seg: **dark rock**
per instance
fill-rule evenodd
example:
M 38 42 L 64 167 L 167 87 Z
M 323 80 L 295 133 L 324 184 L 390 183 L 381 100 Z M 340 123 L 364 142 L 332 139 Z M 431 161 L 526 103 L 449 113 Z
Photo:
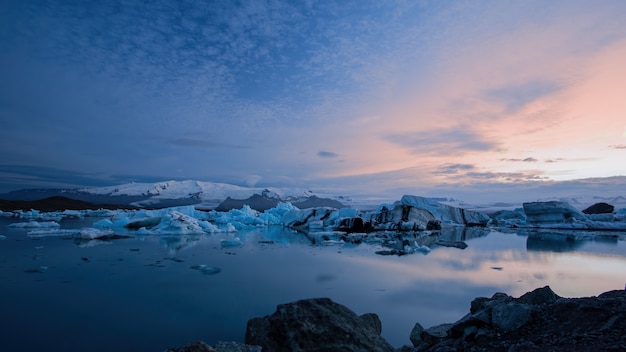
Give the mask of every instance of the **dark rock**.
M 327 298 L 317 298 L 298 301 L 286 304 L 279 305 L 275 313 L 261 318 L 255 318 L 248 321 L 245 343 L 253 345 L 261 345 L 265 351 L 394 351 L 393 347 L 388 344 L 381 336 L 376 323 L 371 323 L 376 320 L 369 314 L 364 317 L 358 315 L 344 306 L 336 303 Z
M 437 331 L 441 333 L 429 339 L 423 339 L 416 349 L 420 351 L 558 351 L 623 351 L 626 347 L 626 339 L 623 333 L 626 329 L 626 290 L 609 291 L 596 297 L 574 298 L 561 298 L 546 286 L 525 294 L 516 299 L 502 293 L 495 294 L 492 298 L 477 298 L 471 302 L 470 313 L 452 325 L 444 338 L 445 325 L 425 330 L 419 335 L 423 337 L 426 331 Z M 415 335 L 412 331 L 411 337 L 412 343 Z
M 491 322 L 493 326 L 505 331 L 515 330 L 528 322 L 531 318 L 531 309 L 529 305 L 516 303 L 508 303 L 503 305 L 498 305 L 492 308 L 491 315 Z
M 180 348 L 169 349 L 165 351 L 167 352 L 217 352 L 217 350 L 213 348 L 204 342 L 202 341 L 197 341 L 190 343 Z
M 264 211 L 272 208 L 277 206 L 280 200 L 257 194 L 255 194 L 246 199 L 234 199 L 229 197 L 220 203 L 215 209 L 217 211 L 229 211 L 233 209 L 241 209 L 244 205 L 248 205 L 252 209 L 259 211 Z
M 41 199 L 25 200 L 10 200 L 0 199 L 0 210 L 5 211 L 10 211 L 19 210 L 28 211 L 32 209 L 35 209 L 46 212 L 51 211 L 76 210 L 118 209 L 136 209 L 136 207 L 124 204 L 97 204 L 57 195 Z
M 260 346 L 249 345 L 237 342 L 227 342 L 219 341 L 215 346 L 216 352 L 262 352 L 262 347 Z
M 165 352 L 262 352 L 262 347 L 258 346 L 248 345 L 237 342 L 226 342 L 220 341 L 213 347 L 209 346 L 209 345 L 202 341 L 196 341 L 191 343 L 180 348 L 175 348 L 166 350 Z
M 422 339 L 422 333 L 425 329 L 419 323 L 415 323 L 410 335 L 410 340 L 415 347 L 416 347 L 420 345 L 425 341 Z
M 449 332 L 453 324 L 441 324 L 423 330 L 421 334 L 421 338 L 423 342 L 423 344 L 430 345 L 438 344 L 449 336 Z
M 364 233 L 370 232 L 374 229 L 369 221 L 365 221 L 360 217 L 353 218 L 345 218 L 341 220 L 336 230 L 349 232 Z
M 369 325 L 369 327 L 370 327 L 380 335 L 382 332 L 382 323 L 380 319 L 377 314 L 371 313 L 367 313 L 360 316 L 361 319 L 365 325 Z
M 539 305 L 553 303 L 560 298 L 557 294 L 553 292 L 549 286 L 544 286 L 546 287 L 536 289 L 523 295 L 517 299 L 517 302 L 520 303 L 534 305 Z
M 582 211 L 585 214 L 602 214 L 613 213 L 614 211 L 614 206 L 603 202 L 599 202 L 601 203 L 596 203 Z
M 322 198 L 315 196 L 311 196 L 306 199 L 302 201 L 298 202 L 292 202 L 292 205 L 300 209 L 304 209 L 316 207 L 328 207 L 338 209 L 346 207 L 339 201 L 328 198 Z

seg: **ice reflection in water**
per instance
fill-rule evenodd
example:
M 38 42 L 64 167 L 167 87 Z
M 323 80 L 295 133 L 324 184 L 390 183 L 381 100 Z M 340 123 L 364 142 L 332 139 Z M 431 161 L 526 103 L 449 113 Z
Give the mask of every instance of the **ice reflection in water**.
M 138 350 L 161 350 L 199 339 L 214 343 L 218 340 L 243 340 L 247 319 L 273 312 L 277 304 L 309 297 L 329 297 L 359 313 L 376 312 L 382 319 L 384 337 L 396 346 L 409 343 L 408 336 L 416 320 L 425 326 L 455 321 L 467 313 L 472 299 L 477 296 L 490 296 L 499 290 L 517 296 L 534 288 L 549 285 L 561 296 L 586 296 L 624 287 L 626 267 L 626 246 L 624 241 L 610 236 L 594 240 L 577 241 L 558 235 L 517 232 L 507 233 L 477 228 L 456 229 L 437 236 L 410 234 L 401 237 L 433 249 L 428 253 L 399 256 L 378 256 L 374 252 L 384 249 L 384 241 L 363 242 L 359 244 L 335 242 L 324 245 L 312 245 L 311 237 L 278 227 L 229 234 L 146 236 L 102 242 L 105 246 L 54 237 L 30 239 L 24 229 L 7 228 L 5 219 L 0 231 L 7 238 L 0 242 L 0 279 L 4 283 L 0 309 L 3 313 L 2 328 L 5 339 L 0 343 L 2 350 L 127 350 L 132 346 Z M 465 241 L 467 249 L 437 246 L 434 241 Z M 62 228 L 89 226 L 78 222 L 62 221 Z M 239 238 L 240 245 L 223 247 L 222 243 Z

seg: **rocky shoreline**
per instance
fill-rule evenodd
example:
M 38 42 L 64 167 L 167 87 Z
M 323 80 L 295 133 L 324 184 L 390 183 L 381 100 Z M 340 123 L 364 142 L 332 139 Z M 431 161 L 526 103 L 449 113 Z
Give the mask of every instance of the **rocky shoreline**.
M 409 335 L 413 346 L 394 348 L 381 337 L 382 325 L 377 315 L 373 313 L 358 315 L 346 307 L 327 298 L 307 299 L 279 305 L 273 314 L 248 320 L 245 343 L 231 342 L 220 342 L 213 347 L 199 340 L 179 348 L 169 349 L 165 352 L 232 352 L 299 351 L 315 352 L 328 351 L 380 351 L 413 352 L 468 351 L 503 351 L 507 352 L 526 351 L 626 351 L 626 290 L 616 290 L 603 293 L 596 297 L 564 298 L 559 296 L 547 286 L 515 298 L 503 293 L 496 293 L 491 298 L 479 297 L 471 301 L 469 313 L 456 322 L 424 328 L 417 322 Z

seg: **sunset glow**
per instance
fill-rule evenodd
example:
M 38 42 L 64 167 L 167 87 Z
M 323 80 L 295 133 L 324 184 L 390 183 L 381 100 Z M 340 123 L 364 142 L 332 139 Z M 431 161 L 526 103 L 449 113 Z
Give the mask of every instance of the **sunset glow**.
M 403 192 L 448 196 L 456 189 L 480 192 L 487 188 L 528 189 L 558 181 L 607 178 L 602 193 L 617 194 L 626 181 L 626 28 L 623 24 L 624 1 L 410 1 L 401 3 L 359 2 L 350 6 L 339 2 L 245 2 L 220 8 L 200 2 L 187 4 L 163 1 L 112 6 L 102 3 L 78 4 L 50 1 L 45 7 L 34 1 L 10 1 L 0 16 L 0 76 L 0 172 L 3 191 L 29 187 L 109 185 L 123 182 L 194 179 L 260 186 L 292 186 L 374 193 L 391 197 Z

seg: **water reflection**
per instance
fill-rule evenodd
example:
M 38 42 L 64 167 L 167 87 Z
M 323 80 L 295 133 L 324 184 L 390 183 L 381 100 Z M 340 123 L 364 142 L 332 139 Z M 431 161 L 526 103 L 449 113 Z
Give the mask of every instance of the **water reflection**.
M 329 297 L 359 313 L 376 312 L 383 322 L 383 336 L 395 346 L 410 344 L 408 337 L 415 321 L 427 326 L 455 321 L 467 313 L 472 299 L 478 296 L 490 296 L 499 291 L 518 296 L 535 288 L 549 285 L 561 296 L 587 296 L 624 287 L 626 267 L 626 246 L 624 241 L 612 236 L 563 236 L 558 232 L 546 233 L 512 230 L 507 232 L 478 228 L 457 228 L 439 233 L 374 234 L 409 240 L 432 249 L 427 255 L 381 256 L 373 254 L 387 245 L 384 241 L 335 242 L 331 245 L 314 244 L 309 236 L 280 227 L 260 228 L 247 231 L 201 235 L 140 236 L 110 241 L 104 246 L 52 237 L 30 239 L 26 231 L 2 226 L 0 232 L 7 238 L 0 242 L 0 280 L 5 283 L 0 308 L 5 318 L 0 326 L 6 337 L 0 348 L 4 350 L 126 350 L 131 343 L 143 350 L 161 350 L 199 339 L 213 344 L 218 340 L 243 340 L 247 319 L 272 313 L 278 304 L 309 297 Z M 67 327 L 84 325 L 87 315 L 96 320 L 69 343 L 66 336 Z M 468 245 L 465 249 L 434 245 L 437 240 L 462 241 Z M 239 239 L 241 246 L 224 248 L 221 241 Z M 29 339 L 24 332 L 24 326 L 38 333 L 40 339 Z M 86 226 L 63 221 L 62 228 Z

